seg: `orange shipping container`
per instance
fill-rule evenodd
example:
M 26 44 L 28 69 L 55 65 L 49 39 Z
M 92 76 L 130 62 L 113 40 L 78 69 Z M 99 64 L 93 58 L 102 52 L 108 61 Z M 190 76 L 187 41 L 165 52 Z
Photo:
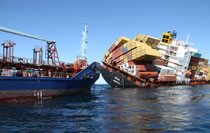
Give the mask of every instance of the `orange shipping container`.
M 137 72 L 137 76 L 143 79 L 156 78 L 158 75 L 158 73 L 156 72 Z
M 160 59 L 155 59 L 153 62 L 154 65 L 158 65 L 163 66 L 165 65 L 165 61 Z
M 142 72 L 146 72 L 144 71 L 151 72 L 156 72 L 157 71 L 155 66 L 148 64 L 144 64 L 146 65 L 136 65 L 136 70 Z
M 176 76 L 174 75 L 169 74 L 171 75 L 168 74 L 161 74 L 159 78 L 159 80 L 164 81 L 168 81 L 166 82 L 172 81 L 176 81 Z

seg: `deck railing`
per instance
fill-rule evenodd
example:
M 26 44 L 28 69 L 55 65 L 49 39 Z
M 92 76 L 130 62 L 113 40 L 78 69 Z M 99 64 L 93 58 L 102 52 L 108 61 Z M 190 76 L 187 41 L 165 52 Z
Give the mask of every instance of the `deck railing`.
M 54 72 L 38 71 L 33 71 L 27 70 L 29 71 L 25 70 L 27 71 L 16 70 L 6 69 L 2 69 L 0 75 L 1 76 L 17 77 L 48 77 L 63 78 L 70 78 L 75 75 L 75 73 L 59 72 Z

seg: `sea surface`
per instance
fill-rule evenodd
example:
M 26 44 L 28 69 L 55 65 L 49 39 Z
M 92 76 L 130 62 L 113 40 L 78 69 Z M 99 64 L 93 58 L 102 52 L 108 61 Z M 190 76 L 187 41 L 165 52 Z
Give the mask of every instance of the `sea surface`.
M 0 132 L 98 132 L 166 132 L 210 132 L 210 85 L 185 86 L 163 87 L 146 89 L 138 88 L 111 88 L 107 85 L 94 85 L 89 93 L 81 94 L 70 96 L 63 96 L 23 102 L 4 104 L 6 103 L 0 103 Z

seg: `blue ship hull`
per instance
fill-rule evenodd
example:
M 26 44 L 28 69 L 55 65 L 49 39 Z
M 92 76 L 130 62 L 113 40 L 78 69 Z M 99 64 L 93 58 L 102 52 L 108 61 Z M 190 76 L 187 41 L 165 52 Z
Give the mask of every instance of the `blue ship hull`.
M 0 79 L 0 100 L 18 98 L 40 98 L 48 96 L 69 95 L 71 94 L 84 92 L 90 90 L 91 87 L 99 77 L 99 72 L 98 68 L 101 67 L 99 63 L 94 62 L 86 68 L 73 77 L 71 78 L 60 78 L 40 77 L 11 77 L 1 76 Z

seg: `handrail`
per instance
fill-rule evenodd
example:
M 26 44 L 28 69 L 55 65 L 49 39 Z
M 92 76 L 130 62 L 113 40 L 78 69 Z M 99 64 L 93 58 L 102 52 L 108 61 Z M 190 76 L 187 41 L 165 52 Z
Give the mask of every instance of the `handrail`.
M 22 71 L 20 70 L 4 69 L 1 69 L 2 71 L 0 75 L 3 76 L 11 76 L 18 77 L 16 76 L 21 77 L 49 77 L 64 78 L 70 78 L 72 77 L 74 73 L 60 72 L 49 72 L 43 71 L 33 70 L 35 71 L 31 70 Z

